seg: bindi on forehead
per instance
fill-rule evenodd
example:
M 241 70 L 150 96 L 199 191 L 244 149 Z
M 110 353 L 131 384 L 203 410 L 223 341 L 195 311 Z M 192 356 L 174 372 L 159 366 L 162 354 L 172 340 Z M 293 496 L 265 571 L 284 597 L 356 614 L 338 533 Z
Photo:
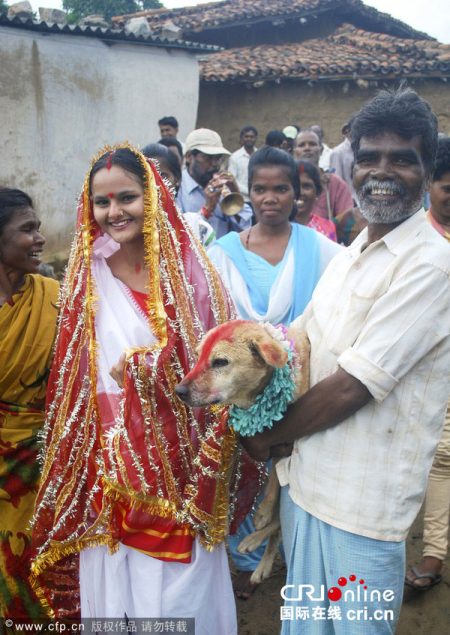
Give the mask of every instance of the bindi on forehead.
M 116 198 L 115 197 L 114 193 L 108 193 L 107 196 L 108 198 L 112 199 Z

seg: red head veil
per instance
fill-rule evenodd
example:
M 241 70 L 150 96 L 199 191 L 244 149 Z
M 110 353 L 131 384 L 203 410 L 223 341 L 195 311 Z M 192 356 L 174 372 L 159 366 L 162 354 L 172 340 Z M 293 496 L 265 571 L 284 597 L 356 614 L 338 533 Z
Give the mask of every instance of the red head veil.
M 252 461 L 238 450 L 234 432 L 227 426 L 225 413 L 219 408 L 193 410 L 175 397 L 174 388 L 195 363 L 198 341 L 207 330 L 234 317 L 232 305 L 218 275 L 173 202 L 170 192 L 153 165 L 129 145 L 144 170 L 144 226 L 145 260 L 149 270 L 149 325 L 157 341 L 150 347 L 136 348 L 129 352 L 120 416 L 115 420 L 113 429 L 105 430 L 105 411 L 97 395 L 97 346 L 95 324 L 97 301 L 92 269 L 94 244 L 101 234 L 90 212 L 90 173 L 78 206 L 77 229 L 62 290 L 58 337 L 49 387 L 45 432 L 46 455 L 35 515 L 34 538 L 35 559 L 32 566 L 32 582 L 50 614 L 59 618 L 77 617 L 79 609 L 78 576 L 78 551 L 100 544 L 116 549 L 120 536 L 117 521 L 117 507 L 132 515 L 135 523 L 142 527 L 170 520 L 198 535 L 205 547 L 212 548 L 224 539 L 228 514 L 234 515 L 234 524 L 247 513 L 259 488 L 259 473 Z M 107 147 L 99 156 L 115 149 Z

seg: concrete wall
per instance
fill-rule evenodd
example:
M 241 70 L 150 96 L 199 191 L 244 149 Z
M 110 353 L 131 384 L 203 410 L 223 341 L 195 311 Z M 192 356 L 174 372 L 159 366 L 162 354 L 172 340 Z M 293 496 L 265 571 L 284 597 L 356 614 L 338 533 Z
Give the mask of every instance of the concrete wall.
M 180 139 L 184 138 L 195 126 L 198 102 L 198 64 L 194 54 L 186 51 L 124 43 L 107 44 L 93 38 L 56 34 L 43 34 L 2 27 L 0 31 L 0 184 L 22 189 L 31 195 L 42 222 L 42 229 L 47 241 L 44 256 L 48 262 L 56 255 L 63 257 L 67 255 L 75 225 L 75 201 L 81 189 L 91 159 L 106 142 L 112 144 L 125 140 L 142 145 L 159 140 L 158 119 L 165 115 L 176 115 L 180 124 Z
M 359 88 L 354 81 L 322 83 L 310 86 L 305 82 L 284 81 L 279 84 L 268 82 L 259 88 L 249 88 L 244 84 L 226 84 L 202 83 L 200 89 L 200 99 L 197 125 L 214 129 L 221 135 L 226 148 L 232 152 L 239 147 L 239 132 L 245 125 L 254 125 L 259 132 L 258 145 L 263 145 L 267 132 L 273 129 L 280 129 L 289 124 L 296 124 L 303 128 L 315 124 L 321 125 L 325 131 L 325 143 L 332 147 L 342 142 L 341 128 L 351 114 L 357 111 L 366 101 L 370 100 L 383 85 L 371 85 L 366 88 Z M 409 85 L 422 97 L 428 100 L 438 118 L 441 131 L 450 134 L 450 82 L 446 83 L 440 79 L 410 81 Z M 399 82 L 386 82 L 387 86 L 398 86 Z

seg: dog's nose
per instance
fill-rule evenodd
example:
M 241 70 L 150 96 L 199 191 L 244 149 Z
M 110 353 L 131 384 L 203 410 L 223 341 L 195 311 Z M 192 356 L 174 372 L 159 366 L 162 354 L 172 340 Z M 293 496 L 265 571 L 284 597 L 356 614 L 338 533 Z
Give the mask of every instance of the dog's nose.
M 175 392 L 178 396 L 182 400 L 187 397 L 189 391 L 187 387 L 188 386 L 182 385 L 184 384 L 180 384 L 175 387 Z

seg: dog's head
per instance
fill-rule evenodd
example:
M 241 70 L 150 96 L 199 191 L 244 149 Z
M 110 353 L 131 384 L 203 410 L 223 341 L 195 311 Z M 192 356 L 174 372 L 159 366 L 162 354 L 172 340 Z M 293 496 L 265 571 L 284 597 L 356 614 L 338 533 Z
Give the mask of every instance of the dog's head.
M 236 405 L 243 408 L 250 407 L 259 393 L 263 391 L 269 382 L 275 367 L 283 368 L 289 358 L 287 352 L 277 341 L 272 338 L 262 326 L 250 321 L 236 320 L 219 326 L 208 332 L 198 346 L 199 360 L 195 366 L 177 387 L 175 390 L 180 399 L 192 406 L 202 406 L 216 404 Z

